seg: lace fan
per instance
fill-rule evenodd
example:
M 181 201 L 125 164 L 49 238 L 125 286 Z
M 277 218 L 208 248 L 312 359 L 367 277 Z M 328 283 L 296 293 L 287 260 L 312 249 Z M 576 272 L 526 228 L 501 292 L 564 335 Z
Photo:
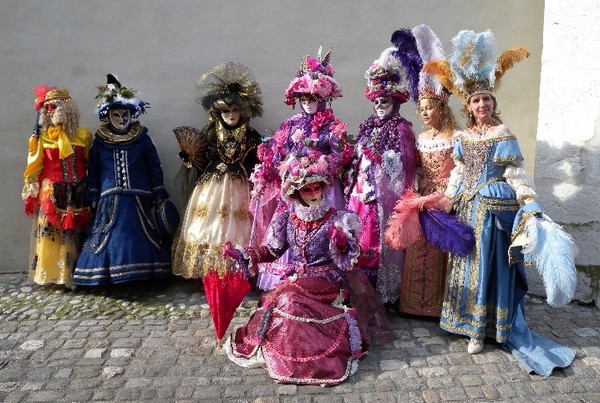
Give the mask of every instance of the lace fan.
M 206 136 L 199 130 L 195 128 L 186 126 L 181 126 L 173 129 L 174 134 L 179 144 L 180 148 L 183 153 L 187 154 L 189 162 L 196 168 L 203 169 L 207 162 L 206 150 L 207 152 L 208 142 Z

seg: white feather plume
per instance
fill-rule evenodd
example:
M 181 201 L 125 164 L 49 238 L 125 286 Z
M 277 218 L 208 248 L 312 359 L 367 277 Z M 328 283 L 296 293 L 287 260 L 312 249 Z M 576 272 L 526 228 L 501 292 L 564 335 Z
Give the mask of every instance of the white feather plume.
M 567 305 L 574 296 L 576 287 L 576 271 L 574 260 L 578 250 L 571 236 L 555 223 L 547 215 L 542 214 L 541 219 L 534 215 L 527 217 L 524 230 L 526 237 L 519 242 L 522 246 L 522 251 L 526 262 L 530 262 L 535 265 L 543 280 L 546 291 L 548 304 L 555 307 Z
M 433 30 L 428 26 L 424 24 L 413 27 L 412 32 L 416 40 L 418 51 L 424 65 L 429 61 L 438 60 L 444 60 L 445 58 L 443 46 L 440 40 Z M 433 88 L 436 94 L 440 95 L 443 91 L 443 87 L 435 77 L 430 74 L 421 71 L 419 75 L 419 92 L 429 87 Z

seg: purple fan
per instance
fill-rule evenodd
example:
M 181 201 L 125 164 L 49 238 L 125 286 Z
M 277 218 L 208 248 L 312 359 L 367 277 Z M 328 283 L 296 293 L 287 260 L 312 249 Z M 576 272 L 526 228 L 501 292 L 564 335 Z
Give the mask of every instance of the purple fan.
M 439 210 L 426 210 L 419 213 L 419 219 L 424 233 L 427 240 L 434 245 L 445 252 L 463 256 L 468 255 L 475 244 L 473 229 L 469 226 L 462 223 L 454 216 Z

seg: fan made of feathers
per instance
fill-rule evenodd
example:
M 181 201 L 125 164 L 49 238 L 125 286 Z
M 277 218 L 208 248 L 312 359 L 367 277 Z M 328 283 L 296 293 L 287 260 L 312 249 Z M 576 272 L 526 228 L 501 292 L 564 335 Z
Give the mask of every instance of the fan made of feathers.
M 203 169 L 209 161 L 206 155 L 208 144 L 206 136 L 199 130 L 195 128 L 187 126 L 181 126 L 173 129 L 174 134 L 179 144 L 181 152 L 179 154 L 180 157 L 188 167 L 192 166 L 198 169 Z

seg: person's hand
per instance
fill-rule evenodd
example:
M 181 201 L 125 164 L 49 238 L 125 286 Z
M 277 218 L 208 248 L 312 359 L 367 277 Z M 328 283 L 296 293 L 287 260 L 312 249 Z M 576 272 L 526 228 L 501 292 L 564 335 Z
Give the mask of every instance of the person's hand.
M 33 216 L 36 210 L 37 206 L 37 198 L 32 196 L 28 196 L 24 201 L 24 209 L 26 214 L 31 217 Z
M 348 241 L 346 235 L 342 229 L 336 226 L 332 226 L 327 232 L 327 234 L 332 241 L 336 246 L 339 249 L 343 251 L 348 248 Z
M 223 259 L 225 259 L 229 257 L 234 260 L 238 260 L 242 257 L 242 253 L 237 249 L 236 249 L 230 241 L 226 241 L 222 246 L 221 250 Z
M 453 206 L 453 199 L 445 195 L 440 199 L 439 204 L 440 205 L 442 210 L 446 212 L 450 212 L 452 210 Z
M 178 157 L 185 163 L 188 163 L 190 157 L 188 153 L 182 150 L 178 153 Z
M 163 189 L 153 193 L 153 200 L 154 204 L 159 204 L 163 201 L 168 199 L 169 197 L 169 195 L 167 191 Z

